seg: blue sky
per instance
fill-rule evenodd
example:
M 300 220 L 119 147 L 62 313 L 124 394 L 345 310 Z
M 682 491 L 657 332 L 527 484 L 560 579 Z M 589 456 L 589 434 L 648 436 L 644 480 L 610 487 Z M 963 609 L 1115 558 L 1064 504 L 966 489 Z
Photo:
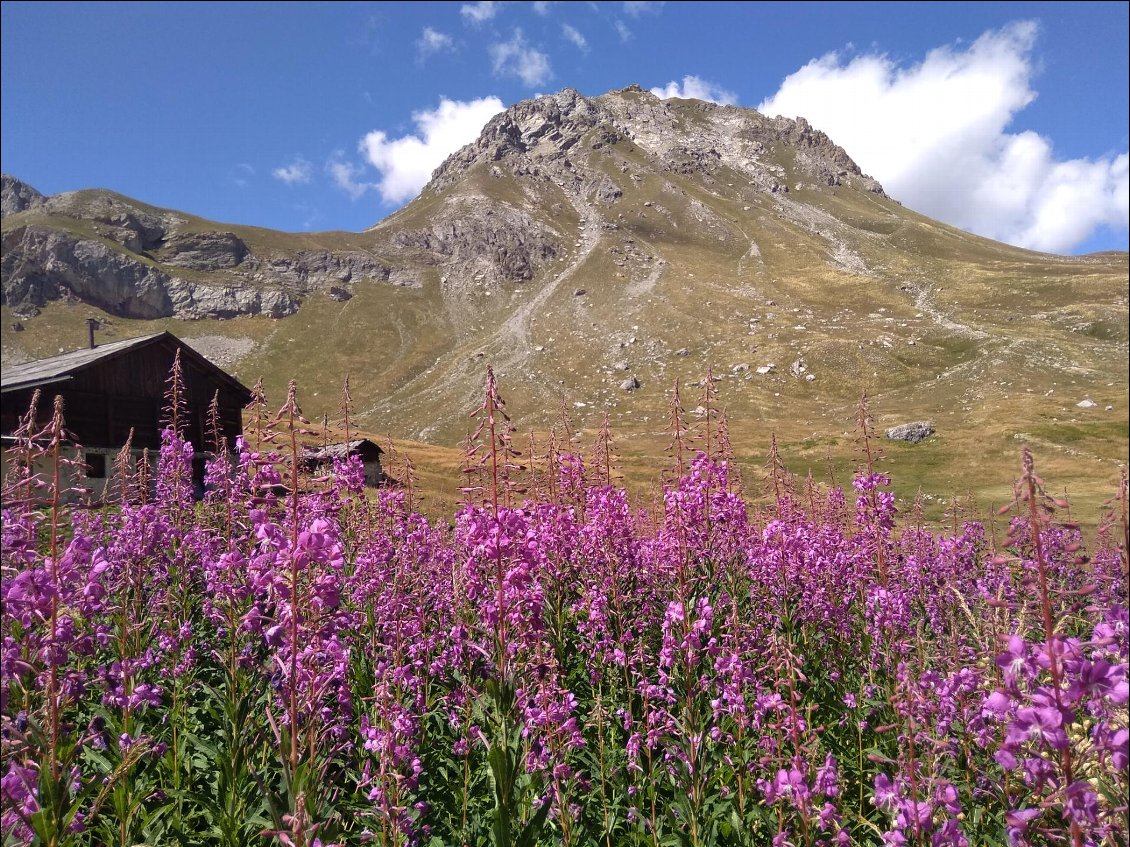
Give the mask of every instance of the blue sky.
M 1130 61 L 1128 3 L 481 3 L 113 3 L 2 3 L 0 166 L 46 193 L 98 186 L 212 219 L 289 230 L 364 229 L 406 201 L 450 148 L 472 139 L 493 110 L 568 86 L 592 96 L 635 82 L 664 96 L 691 95 L 804 117 L 827 132 L 907 206 L 992 237 L 1058 253 L 1127 248 L 1127 164 Z

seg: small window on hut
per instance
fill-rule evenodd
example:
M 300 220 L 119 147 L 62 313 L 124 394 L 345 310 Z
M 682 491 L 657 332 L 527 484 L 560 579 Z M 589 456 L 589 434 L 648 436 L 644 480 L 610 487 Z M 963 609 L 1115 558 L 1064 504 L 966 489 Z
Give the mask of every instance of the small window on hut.
M 94 453 L 88 452 L 85 456 L 88 478 L 106 478 L 106 455 L 102 453 Z

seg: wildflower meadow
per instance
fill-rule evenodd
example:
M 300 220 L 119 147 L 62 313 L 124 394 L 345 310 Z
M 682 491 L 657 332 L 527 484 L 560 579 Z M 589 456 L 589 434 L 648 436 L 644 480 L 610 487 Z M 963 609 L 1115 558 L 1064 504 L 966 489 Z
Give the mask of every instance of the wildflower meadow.
M 415 509 L 411 485 L 365 491 L 360 460 L 340 460 L 322 477 L 302 472 L 298 458 L 304 423 L 293 388 L 276 414 L 256 390 L 245 435 L 235 444 L 213 439 L 203 501 L 195 501 L 175 372 L 160 455 L 137 459 L 126 445 L 101 504 L 65 503 L 66 409 L 20 428 L 3 499 L 2 716 L 2 844 L 69 845 L 381 845 L 605 845 L 931 845 L 1123 845 L 1127 843 L 1128 736 L 1127 490 L 1125 474 L 1087 546 L 1065 503 L 1049 496 L 1027 450 L 1020 456 L 1014 503 L 981 522 L 953 512 L 945 529 L 928 528 L 916 509 L 898 515 L 888 477 L 876 470 L 877 443 L 861 403 L 859 469 L 847 490 L 791 477 L 772 453 L 756 508 L 735 471 L 724 419 L 710 395 L 693 429 L 673 400 L 671 468 L 657 502 L 642 507 L 618 481 L 613 441 L 606 425 L 589 449 L 563 437 L 521 455 L 490 371 L 467 451 L 464 505 L 451 522 L 427 519 Z

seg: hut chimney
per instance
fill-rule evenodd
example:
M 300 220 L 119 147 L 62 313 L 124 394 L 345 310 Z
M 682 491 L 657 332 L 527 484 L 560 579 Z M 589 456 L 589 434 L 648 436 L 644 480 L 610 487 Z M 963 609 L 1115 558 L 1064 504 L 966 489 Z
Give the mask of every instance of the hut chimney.
M 98 326 L 98 322 L 96 318 L 87 318 L 86 322 L 88 329 L 88 333 L 89 349 L 95 349 L 96 346 L 95 341 L 95 330 Z

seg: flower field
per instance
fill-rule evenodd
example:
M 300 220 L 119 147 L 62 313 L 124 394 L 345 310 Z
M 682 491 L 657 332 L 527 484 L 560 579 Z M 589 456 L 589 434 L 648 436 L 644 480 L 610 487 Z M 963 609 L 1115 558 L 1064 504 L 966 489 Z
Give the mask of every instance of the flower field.
M 984 523 L 954 516 L 942 532 L 897 512 L 862 413 L 860 469 L 848 490 L 795 481 L 772 460 L 767 467 L 768 506 L 752 509 L 730 467 L 724 421 L 710 415 L 693 434 L 673 415 L 672 471 L 654 508 L 640 509 L 619 485 L 606 429 L 586 457 L 552 448 L 528 468 L 519 457 L 491 375 L 467 460 L 466 505 L 448 526 L 414 512 L 410 487 L 363 492 L 361 463 L 340 460 L 326 478 L 306 478 L 296 460 L 302 422 L 293 391 L 277 415 L 264 415 L 259 397 L 246 437 L 230 450 L 215 444 L 203 502 L 193 502 L 190 446 L 179 436 L 175 379 L 163 447 L 152 463 L 119 461 L 106 509 L 64 507 L 57 475 L 32 473 L 36 463 L 58 466 L 66 415 L 25 425 L 3 500 L 2 844 L 89 845 L 654 845 L 1118 845 L 1127 843 L 1128 733 L 1127 503 L 1125 477 L 1087 550 L 1066 504 L 1050 498 L 1025 451 L 1013 505 Z

